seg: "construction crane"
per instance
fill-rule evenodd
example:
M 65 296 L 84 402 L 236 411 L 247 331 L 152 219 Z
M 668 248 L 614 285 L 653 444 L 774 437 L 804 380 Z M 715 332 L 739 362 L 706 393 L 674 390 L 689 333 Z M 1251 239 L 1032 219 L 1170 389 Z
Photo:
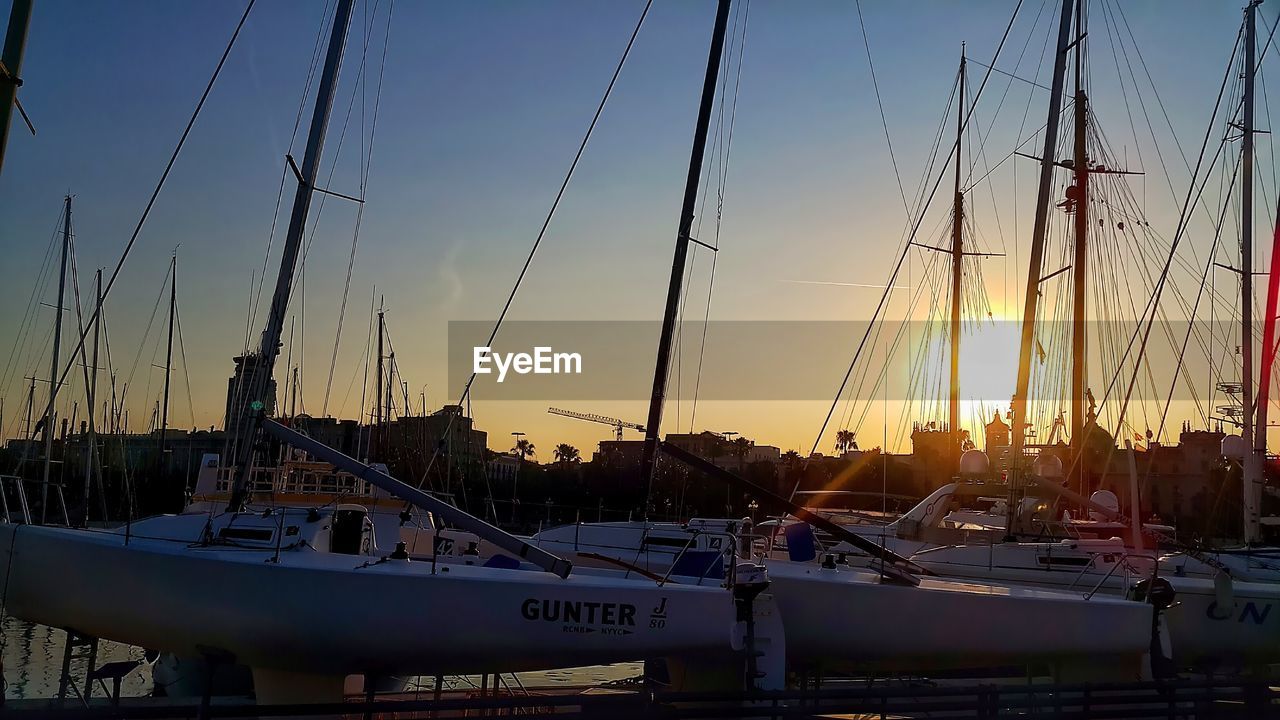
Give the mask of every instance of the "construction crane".
M 644 433 L 645 429 L 642 425 L 600 415 L 570 411 L 552 407 L 547 410 L 551 414 L 614 426 L 617 441 L 623 440 L 623 428 L 630 428 Z

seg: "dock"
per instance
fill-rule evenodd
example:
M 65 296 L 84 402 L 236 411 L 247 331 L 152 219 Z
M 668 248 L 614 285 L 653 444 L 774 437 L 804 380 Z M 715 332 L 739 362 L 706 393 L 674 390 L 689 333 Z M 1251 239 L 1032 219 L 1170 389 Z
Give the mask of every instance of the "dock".
M 565 719 L 578 718 L 693 720 L 703 718 L 992 718 L 1026 717 L 1067 719 L 1110 718 L 1280 718 L 1280 688 L 1256 678 L 1209 679 L 1119 683 L 1061 684 L 987 683 L 944 684 L 926 681 L 873 682 L 844 680 L 783 691 L 761 692 L 666 692 L 645 688 L 567 688 L 523 693 L 454 693 L 437 699 L 430 693 L 400 693 L 330 704 L 261 705 L 219 702 L 187 704 L 161 698 L 131 698 L 114 705 L 105 700 L 85 706 L 70 700 L 58 708 L 55 701 L 11 701 L 0 709 L 0 720 L 213 720 L 217 718 L 279 718 L 322 717 L 349 720 L 554 716 Z

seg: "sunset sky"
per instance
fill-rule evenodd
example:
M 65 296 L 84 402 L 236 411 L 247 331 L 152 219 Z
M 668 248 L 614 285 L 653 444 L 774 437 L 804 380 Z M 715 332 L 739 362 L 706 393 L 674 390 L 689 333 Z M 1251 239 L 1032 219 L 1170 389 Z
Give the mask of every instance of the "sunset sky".
M 462 388 L 446 376 L 448 321 L 496 318 L 645 3 L 572 0 L 401 1 L 394 4 L 362 225 L 327 411 L 339 417 L 357 417 L 370 305 L 376 285 L 415 412 L 424 387 L 430 409 L 455 401 Z M 899 251 L 908 219 L 887 146 L 855 2 L 750 0 L 711 311 L 712 320 L 864 320 L 870 317 Z M 244 6 L 243 2 L 39 1 L 33 17 L 19 96 L 39 131 L 34 138 L 15 119 L 0 185 L 0 330 L 8 374 L 0 389 L 6 438 L 20 431 L 28 374 L 47 377 L 52 309 L 38 308 L 31 337 L 9 358 L 68 191 L 73 194 L 80 290 L 87 305 L 93 268 L 114 266 Z M 117 381 L 130 380 L 131 430 L 144 429 L 162 383 L 163 307 L 144 339 L 172 251 L 178 246 L 178 300 L 187 367 L 176 372 L 171 426 L 220 426 L 231 357 L 244 347 L 252 275 L 261 273 L 284 163 L 325 4 L 317 0 L 261 0 L 253 12 L 106 306 Z M 575 176 L 510 313 L 515 320 L 657 320 L 661 315 L 715 3 L 656 0 Z M 1241 3 L 1168 0 L 1122 2 L 1129 62 L 1107 38 L 1117 2 L 1090 4 L 1091 104 L 1112 154 L 1143 174 L 1129 182 L 1155 232 L 1170 239 L 1196 157 L 1241 19 Z M 963 40 L 973 61 L 989 62 L 1017 2 L 863 1 L 861 8 L 896 163 L 908 199 L 915 195 L 941 121 L 945 155 L 956 121 L 944 117 Z M 303 405 L 314 416 L 322 411 L 356 213 L 353 203 L 327 199 L 294 303 L 294 359 L 303 358 Z M 995 321 L 1020 317 L 1036 175 L 1035 162 L 1014 157 L 970 193 L 979 249 L 1006 255 L 982 260 L 981 286 Z M 331 189 L 359 194 L 360 137 L 368 137 L 389 0 L 358 1 L 322 173 L 337 156 Z M 830 401 L 700 402 L 695 429 L 729 431 L 807 453 Z M 966 166 L 993 167 L 1044 124 L 1047 91 L 993 73 L 971 123 L 986 134 L 984 154 L 964 157 Z M 526 432 L 547 459 L 556 442 L 577 444 L 585 457 L 612 429 L 546 415 L 548 401 L 482 401 L 473 410 L 493 449 L 507 448 L 511 431 Z M 1018 349 L 1005 338 L 983 341 L 976 329 L 964 359 L 967 378 L 986 383 L 965 410 L 966 427 L 1008 401 Z M 998 66 L 1047 86 L 1051 69 L 1045 49 L 1056 4 L 1025 0 Z M 899 435 L 905 404 L 890 397 L 871 406 L 860 424 L 859 444 L 907 449 Z M 1276 185 L 1269 135 L 1260 135 L 1257 267 L 1266 268 Z M 644 422 L 645 403 L 638 399 L 575 402 L 572 409 Z M 939 243 L 950 203 L 950 175 L 921 226 L 920 243 Z M 704 314 L 710 254 L 695 259 L 687 321 Z M 898 283 L 911 289 L 926 281 L 927 251 L 914 252 Z M 371 23 L 364 113 L 356 88 L 365 22 Z M 900 385 L 908 382 L 909 359 L 870 354 Z M 815 350 L 847 362 L 859 338 L 849 336 Z M 685 347 L 681 399 L 688 400 L 698 351 Z M 890 319 L 920 318 L 903 289 L 890 309 Z M 691 407 L 669 407 L 667 430 L 689 430 Z M 1264 56 L 1259 92 L 1273 92 L 1274 47 Z M 278 253 L 294 186 L 289 178 L 273 251 Z M 713 194 L 698 235 L 711 242 L 715 220 Z M 1260 36 L 1270 32 L 1278 7 L 1261 7 Z M 78 369 L 61 407 L 83 397 Z M 1258 126 L 1270 128 L 1265 97 L 1259 96 Z M 74 343 L 75 315 L 70 313 L 63 358 Z M 1237 293 L 1226 273 L 1218 275 L 1218 293 Z M 979 84 L 986 69 L 971 62 L 968 82 Z M 1193 415 L 1189 405 L 1175 412 L 1170 429 Z M 57 273 L 37 301 L 53 302 Z M 1032 138 L 1020 151 L 1038 155 L 1042 141 Z M 1202 261 L 1208 237 L 1193 239 Z M 834 397 L 840 373 L 825 379 Z M 1093 377 L 1098 397 L 1107 378 Z

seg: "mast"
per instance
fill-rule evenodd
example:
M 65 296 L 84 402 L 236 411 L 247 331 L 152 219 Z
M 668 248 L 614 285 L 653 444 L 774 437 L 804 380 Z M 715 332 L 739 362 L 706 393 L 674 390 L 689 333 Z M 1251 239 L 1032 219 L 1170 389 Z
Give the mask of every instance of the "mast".
M 163 403 L 160 420 L 159 463 L 163 471 L 167 471 L 168 466 L 165 460 L 167 422 L 170 402 L 170 386 L 172 362 L 173 339 L 176 309 L 176 250 L 171 259 L 171 288 L 169 310 L 169 321 L 165 370 L 165 380 L 163 394 Z
M 1073 0 L 1063 0 L 1062 5 L 1050 98 L 1036 205 L 1023 318 L 1016 390 L 1012 404 L 1012 422 L 1011 479 L 1018 475 L 1025 442 L 1025 428 L 1028 417 L 1028 395 L 1030 380 L 1031 359 L 1037 310 L 1040 279 L 1048 214 L 1048 203 L 1051 189 L 1064 81 L 1066 54 L 1069 48 Z M 1013 534 L 1012 518 L 1017 504 L 1010 502 L 1008 513 L 1007 533 Z
M 697 119 L 678 230 L 663 321 L 655 367 L 654 381 L 646 427 L 646 435 L 641 466 L 641 478 L 651 486 L 658 443 L 673 341 L 682 285 L 695 210 L 711 112 L 713 107 L 731 0 L 719 0 L 710 47 Z
M 111 374 L 111 412 L 109 426 L 109 432 L 114 435 L 118 432 L 119 426 L 119 413 L 117 409 L 117 398 L 116 375 L 113 371 Z
M 26 438 L 29 442 L 33 437 L 32 425 L 33 415 L 33 407 L 35 387 L 35 378 L 32 376 L 28 396 L 26 418 Z
M 374 424 L 373 431 L 374 440 L 370 453 L 370 458 L 377 458 L 376 453 L 382 451 L 381 435 L 383 420 L 383 388 L 384 356 L 384 330 L 385 324 L 384 311 L 380 302 L 378 314 L 377 355 L 376 367 Z
M 960 417 L 960 343 L 963 258 L 964 254 L 962 233 L 964 210 L 961 186 L 961 144 L 964 128 L 964 107 L 966 58 L 963 43 L 959 72 L 959 88 L 957 106 L 957 134 L 955 162 L 954 204 L 952 230 L 952 280 L 950 334 L 950 370 L 949 427 L 951 434 L 951 461 L 957 455 L 961 440 Z
M 241 422 L 242 434 L 236 450 L 237 475 L 228 508 L 237 512 L 243 505 L 248 489 L 254 450 L 261 426 L 262 415 L 267 411 L 266 395 L 270 388 L 274 363 L 279 353 L 282 330 L 326 134 L 351 16 L 353 0 L 338 0 L 309 130 L 308 138 L 272 301 L 254 366 L 249 374 L 248 393 L 236 400 L 249 402 L 248 422 Z M 246 367 L 251 358 L 245 357 Z
M 0 54 L 0 63 L 4 64 L 0 71 L 0 170 L 2 168 L 11 120 L 12 110 L 17 103 L 16 92 L 21 83 L 21 68 L 28 31 L 33 0 L 13 0 L 3 50 Z
M 85 516 L 86 526 L 88 519 L 88 500 L 91 488 L 92 475 L 97 459 L 97 444 L 94 418 L 99 356 L 100 334 L 102 303 L 102 269 L 98 269 L 95 276 L 95 301 L 94 332 L 90 381 L 88 389 L 88 418 L 84 482 Z
M 1255 28 L 1256 8 L 1261 0 L 1252 0 L 1245 10 L 1245 64 L 1242 119 L 1241 252 L 1241 312 L 1242 332 L 1241 339 L 1242 371 L 1242 433 L 1248 452 L 1242 464 L 1243 486 L 1243 539 L 1246 544 L 1255 544 L 1259 539 L 1259 516 L 1261 489 L 1260 475 L 1262 458 L 1265 453 L 1265 428 L 1255 436 L 1254 429 L 1252 336 L 1253 326 L 1252 308 L 1253 294 L 1252 282 L 1253 266 L 1253 163 L 1255 44 Z
M 47 511 L 48 488 L 50 480 L 52 451 L 54 438 L 53 427 L 55 401 L 58 388 L 61 337 L 67 265 L 71 236 L 71 227 L 72 197 L 68 194 L 64 199 L 64 217 L 59 286 L 56 305 L 55 326 L 53 340 L 49 396 L 44 422 L 44 442 L 45 448 L 41 492 L 42 503 L 41 510 L 41 524 L 46 520 Z
M 1081 0 L 1076 12 L 1075 85 L 1074 114 L 1074 151 L 1073 168 L 1075 177 L 1073 287 L 1071 407 L 1071 428 L 1072 466 L 1078 491 L 1086 495 L 1084 484 L 1084 469 L 1080 461 L 1084 439 L 1087 356 L 1086 351 L 1086 318 L 1088 206 L 1088 190 L 1089 170 L 1086 150 L 1088 109 L 1083 77 L 1083 58 L 1085 22 L 1085 2 Z
M 384 425 L 388 425 L 391 421 L 394 408 L 393 380 L 395 372 L 394 351 L 393 349 L 388 356 L 386 385 L 384 397 L 386 404 L 384 415 Z

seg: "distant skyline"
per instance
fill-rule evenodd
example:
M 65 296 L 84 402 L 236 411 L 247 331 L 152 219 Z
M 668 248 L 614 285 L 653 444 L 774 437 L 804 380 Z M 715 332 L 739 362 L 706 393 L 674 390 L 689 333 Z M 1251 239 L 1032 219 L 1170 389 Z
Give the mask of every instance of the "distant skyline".
M 371 300 L 384 298 L 397 360 L 416 411 L 424 387 L 430 409 L 458 400 L 445 375 L 448 320 L 492 320 L 500 310 L 644 3 L 577 0 L 453 2 L 395 3 L 362 222 L 327 413 L 357 416 Z M 860 3 L 894 156 L 890 161 L 855 2 L 751 0 L 710 313 L 711 320 L 868 319 L 896 258 L 907 216 L 893 169 L 913 197 L 941 122 L 944 152 L 955 126 L 945 112 L 963 42 L 967 43 L 970 83 L 979 83 L 1017 2 Z M 80 292 L 87 308 L 94 267 L 113 266 L 244 6 L 240 3 L 37 0 L 19 94 L 39 134 L 14 126 L 0 183 L 0 343 L 7 361 L 67 192 L 74 194 Z M 187 366 L 174 373 L 171 427 L 220 425 L 231 359 L 245 344 L 251 273 L 260 275 L 287 152 L 325 2 L 276 0 L 258 3 L 106 307 L 113 359 L 122 381 L 130 376 L 131 427 L 143 429 L 162 382 L 163 307 L 146 335 L 171 253 L 177 248 L 179 304 Z M 655 320 L 661 313 L 715 3 L 657 0 L 509 317 L 524 320 Z M 1117 2 L 1091 3 L 1090 103 L 1114 155 L 1147 174 L 1131 182 L 1155 231 L 1169 239 L 1190 174 L 1168 137 L 1166 114 L 1185 156 L 1193 163 L 1240 21 L 1241 3 L 1125 2 L 1122 12 L 1147 69 L 1112 45 Z M 292 307 L 305 411 L 321 415 L 356 214 L 351 202 L 326 200 Z M 982 288 L 994 320 L 1020 315 L 1034 190 L 1034 162 L 1004 161 L 970 195 L 978 246 L 1006 256 L 982 261 Z M 338 157 L 331 188 L 359 193 L 360 136 L 369 132 L 375 86 L 356 98 L 345 136 L 342 129 L 360 65 L 363 20 L 374 26 L 366 64 L 370 84 L 377 81 L 388 0 L 358 2 L 324 167 Z M 807 453 L 828 408 L 826 402 L 699 402 L 695 429 L 728 430 Z M 1047 92 L 993 72 L 969 131 L 985 137 L 984 152 L 965 159 L 984 173 L 1043 125 Z M 557 441 L 577 445 L 585 457 L 612 429 L 546 415 L 546 402 L 482 402 L 473 411 L 495 450 L 520 430 L 548 455 Z M 1048 84 L 1047 43 L 1055 2 L 1025 2 L 999 62 L 1001 68 Z M 45 307 L 2 388 L 4 434 L 12 437 L 26 408 L 25 375 L 47 376 L 52 311 Z M 1259 135 L 1258 264 L 1267 267 L 1276 185 L 1270 135 Z M 872 406 L 863 419 L 858 444 L 902 450 L 903 402 Z M 973 373 L 1008 375 L 1018 349 L 969 345 L 965 363 Z M 903 320 L 928 258 L 922 250 L 899 279 L 889 317 Z M 949 175 L 922 225 L 920 241 L 933 243 L 949 212 Z M 570 408 L 643 422 L 644 402 L 581 403 Z M 1274 92 L 1275 47 L 1262 58 L 1258 125 L 1270 128 L 1266 92 Z M 703 314 L 710 256 L 695 259 L 688 313 Z M 293 186 L 288 177 L 262 301 L 270 295 Z M 665 431 L 688 431 L 692 407 L 668 408 Z M 84 394 L 78 371 L 59 404 L 61 413 Z M 907 357 L 890 357 L 892 382 L 909 383 Z M 992 402 L 966 404 L 965 425 L 973 430 Z M 1149 70 L 1160 97 L 1124 85 Z M 1259 34 L 1269 33 L 1280 6 L 1262 5 Z M 697 352 L 686 346 L 683 387 L 692 385 Z M 701 220 L 704 241 L 714 233 L 714 196 Z M 63 358 L 75 344 L 75 316 L 68 313 Z M 919 421 L 942 420 L 931 406 L 915 405 Z M 1108 378 L 1094 368 L 1090 383 L 1099 397 Z M 1209 238 L 1202 231 L 1191 248 L 1202 261 Z M 1188 406 L 1168 422 L 1172 431 L 1191 414 Z M 57 276 L 38 301 L 52 302 Z M 1163 142 L 1157 156 L 1146 122 Z M 256 343 L 261 314 L 247 332 Z M 287 385 L 283 354 L 276 378 Z M 1217 292 L 1232 294 L 1224 273 Z

